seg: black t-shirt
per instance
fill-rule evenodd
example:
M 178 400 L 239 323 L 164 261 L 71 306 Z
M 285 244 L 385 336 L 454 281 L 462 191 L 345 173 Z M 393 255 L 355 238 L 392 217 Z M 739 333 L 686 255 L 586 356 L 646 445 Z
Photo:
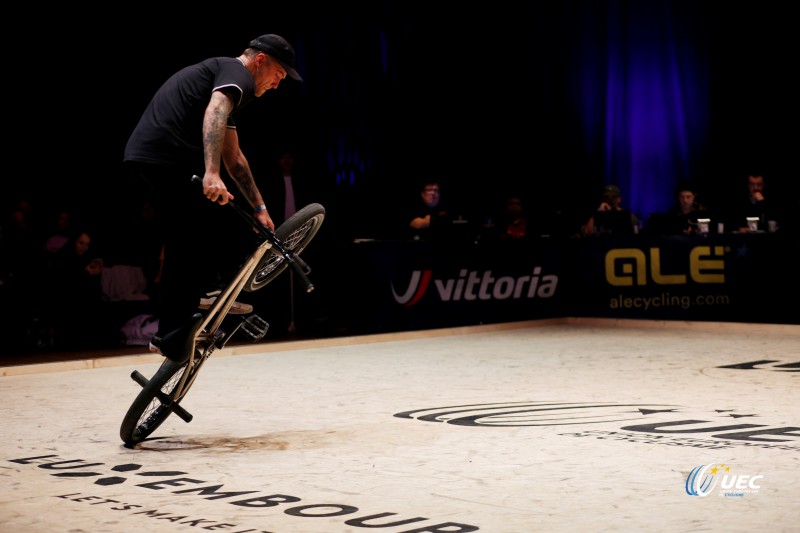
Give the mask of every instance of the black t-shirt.
M 448 213 L 447 207 L 441 203 L 434 207 L 427 206 L 424 202 L 420 201 L 408 209 L 404 219 L 405 223 L 405 236 L 409 238 L 422 239 L 441 238 L 445 237 L 447 232 L 451 225 L 451 219 Z M 430 215 L 430 224 L 427 228 L 415 229 L 410 227 L 410 222 L 415 218 L 423 218 Z
M 238 58 L 220 57 L 207 59 L 201 62 L 184 68 L 173 75 L 162 85 L 152 98 L 127 142 L 123 160 L 159 164 L 182 165 L 199 165 L 197 171 L 202 173 L 203 163 L 202 125 L 205 111 L 213 91 L 220 90 L 232 96 L 234 103 L 234 112 L 241 108 L 255 97 L 255 85 L 252 75 Z M 235 127 L 232 118 L 228 116 L 228 127 Z
M 636 223 L 634 216 L 630 210 L 623 208 L 621 209 L 614 209 L 606 211 L 597 211 L 594 216 L 595 231 L 600 234 L 631 235 L 635 233 L 634 227 Z
M 676 205 L 663 213 L 656 213 L 651 216 L 649 232 L 653 234 L 664 235 L 677 235 L 684 234 L 690 231 L 697 231 L 697 220 L 700 218 L 711 218 L 710 213 L 704 208 L 699 206 L 693 209 L 688 213 L 683 213 Z

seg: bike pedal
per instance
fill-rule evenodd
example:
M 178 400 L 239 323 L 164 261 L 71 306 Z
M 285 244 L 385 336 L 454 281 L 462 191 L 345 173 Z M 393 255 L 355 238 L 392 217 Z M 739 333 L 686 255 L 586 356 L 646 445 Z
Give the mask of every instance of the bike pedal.
M 252 314 L 242 321 L 239 329 L 247 335 L 253 342 L 260 340 L 267 332 L 269 328 L 269 324 L 258 315 Z

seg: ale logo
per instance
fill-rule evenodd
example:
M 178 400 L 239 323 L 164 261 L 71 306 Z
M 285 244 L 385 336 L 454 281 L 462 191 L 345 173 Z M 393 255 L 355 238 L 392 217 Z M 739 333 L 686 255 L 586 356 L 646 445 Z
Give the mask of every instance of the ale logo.
M 661 251 L 657 246 L 649 249 L 648 253 L 636 248 L 612 249 L 605 255 L 605 270 L 607 282 L 613 286 L 643 286 L 648 284 L 648 279 L 658 285 L 683 285 L 687 283 L 687 274 L 683 272 L 666 272 L 662 271 Z M 721 246 L 696 246 L 690 251 L 688 261 L 688 276 L 694 282 L 700 284 L 725 283 L 724 260 L 725 247 Z

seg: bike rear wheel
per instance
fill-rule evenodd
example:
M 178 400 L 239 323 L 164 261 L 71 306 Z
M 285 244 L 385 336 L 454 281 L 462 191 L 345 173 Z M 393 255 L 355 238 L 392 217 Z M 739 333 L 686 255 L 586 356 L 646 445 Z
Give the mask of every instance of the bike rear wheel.
M 171 405 L 179 402 L 181 398 L 176 398 L 176 389 L 182 377 L 189 370 L 188 361 L 178 362 L 167 359 L 162 364 L 155 374 L 144 386 L 131 405 L 124 418 L 120 430 L 120 438 L 129 446 L 142 442 L 166 420 L 172 412 Z M 188 390 L 184 389 L 183 395 Z M 191 379 L 190 375 L 187 379 Z
M 278 227 L 275 231 L 276 236 L 286 249 L 296 255 L 300 254 L 308 245 L 319 230 L 325 216 L 325 209 L 321 204 L 313 203 L 302 208 Z M 273 247 L 263 256 L 258 266 L 251 275 L 244 286 L 244 291 L 253 292 L 265 286 L 283 272 L 288 265 L 280 251 Z

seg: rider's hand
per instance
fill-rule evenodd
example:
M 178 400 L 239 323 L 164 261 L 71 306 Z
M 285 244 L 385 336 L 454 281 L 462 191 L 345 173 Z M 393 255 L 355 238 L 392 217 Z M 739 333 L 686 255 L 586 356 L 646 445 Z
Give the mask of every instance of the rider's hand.
M 224 205 L 235 197 L 228 191 L 228 190 L 225 184 L 219 175 L 217 175 L 206 173 L 203 178 L 203 193 L 210 201 L 219 203 L 220 205 Z
M 255 218 L 264 226 L 268 227 L 270 230 L 274 231 L 275 227 L 274 223 L 266 210 L 261 210 L 254 214 Z

